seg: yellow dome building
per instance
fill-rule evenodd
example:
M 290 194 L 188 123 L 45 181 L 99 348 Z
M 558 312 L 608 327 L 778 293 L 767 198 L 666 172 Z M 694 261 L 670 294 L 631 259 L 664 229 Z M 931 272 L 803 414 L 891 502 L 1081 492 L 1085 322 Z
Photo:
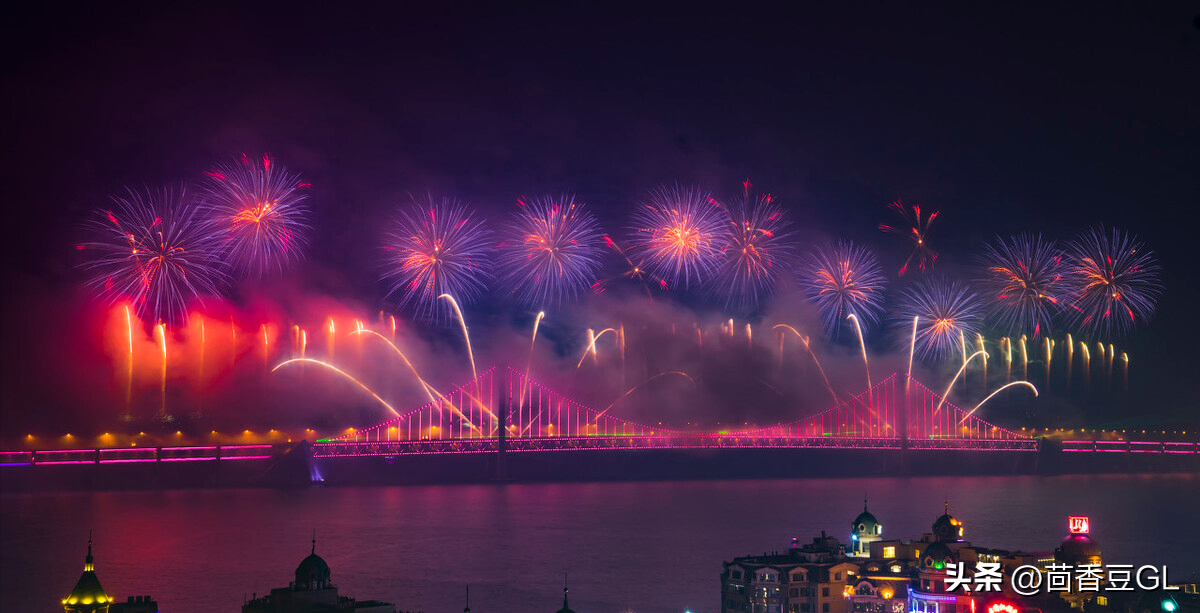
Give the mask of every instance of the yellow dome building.
M 65 613 L 108 613 L 112 599 L 103 589 L 94 571 L 92 551 L 92 542 L 89 537 L 88 550 L 83 573 L 70 594 L 62 600 Z

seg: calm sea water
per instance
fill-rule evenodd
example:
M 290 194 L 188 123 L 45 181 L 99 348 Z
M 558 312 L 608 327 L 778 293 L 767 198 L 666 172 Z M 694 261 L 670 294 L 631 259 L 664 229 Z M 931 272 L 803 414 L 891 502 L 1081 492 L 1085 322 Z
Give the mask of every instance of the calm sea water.
M 312 529 L 317 531 L 317 552 L 326 559 L 343 594 L 394 601 L 402 608 L 437 613 L 461 612 L 463 585 L 471 584 L 471 609 L 477 613 L 558 610 L 564 571 L 570 573 L 571 607 L 583 613 L 711 611 L 718 608 L 720 563 L 735 556 L 786 548 L 794 535 L 806 541 L 823 530 L 844 539 L 866 493 L 887 537 L 917 538 L 928 529 L 948 497 L 954 515 L 965 522 L 967 539 L 985 546 L 1049 551 L 1062 539 L 1068 514 L 1087 514 L 1107 562 L 1167 564 L 1180 577 L 1200 567 L 1200 532 L 1193 528 L 1200 504 L 1200 475 L 852 479 L 443 486 L 439 487 L 320 488 L 298 491 L 248 490 L 10 495 L 0 496 L 0 600 L 6 611 L 62 611 L 58 601 L 72 588 L 81 570 L 89 527 L 95 530 L 96 571 L 108 593 L 122 599 L 131 594 L 153 594 L 164 613 L 191 611 L 238 611 L 244 596 L 286 585 L 300 560 L 308 554 Z

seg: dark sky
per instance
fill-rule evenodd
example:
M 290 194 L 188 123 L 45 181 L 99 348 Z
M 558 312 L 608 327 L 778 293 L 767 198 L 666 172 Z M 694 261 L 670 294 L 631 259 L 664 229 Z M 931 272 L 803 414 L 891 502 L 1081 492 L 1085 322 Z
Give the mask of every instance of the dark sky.
M 680 181 L 728 192 L 746 178 L 778 195 L 810 235 L 838 235 L 896 247 L 874 229 L 896 197 L 942 210 L 933 236 L 949 266 L 968 264 L 979 243 L 998 233 L 1032 229 L 1060 239 L 1101 221 L 1139 234 L 1159 256 L 1167 289 L 1153 322 L 1124 341 L 1146 375 L 1143 413 L 1195 419 L 1200 402 L 1196 322 L 1196 207 L 1200 198 L 1200 32 L 1195 4 L 1158 2 L 1103 6 L 981 6 L 977 3 L 918 9 L 903 3 L 775 10 L 735 4 L 711 11 L 696 3 L 673 12 L 648 6 L 503 10 L 501 6 L 444 8 L 432 3 L 392 3 L 390 8 L 255 3 L 179 8 L 163 2 L 138 10 L 100 4 L 67 10 L 56 5 L 11 7 L 3 20 L 3 204 L 8 228 L 3 245 L 4 347 L 25 343 L 46 299 L 78 300 L 72 249 L 81 220 L 120 187 L 191 178 L 231 154 L 268 151 L 312 181 L 316 226 L 308 267 L 330 271 L 321 288 L 376 305 L 375 230 L 407 192 L 433 191 L 501 211 L 522 194 L 574 192 L 614 228 L 624 224 L 630 204 L 658 183 Z M 5 366 L 4 385 L 21 387 L 23 373 Z

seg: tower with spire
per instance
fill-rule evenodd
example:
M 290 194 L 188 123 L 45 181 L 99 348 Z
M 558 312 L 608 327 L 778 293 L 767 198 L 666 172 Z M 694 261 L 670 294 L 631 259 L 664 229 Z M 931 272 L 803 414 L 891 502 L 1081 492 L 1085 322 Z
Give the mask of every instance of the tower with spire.
M 948 505 L 948 500 L 946 500 L 944 506 L 944 514 L 936 519 L 932 526 L 932 532 L 938 541 L 947 542 L 954 542 L 963 541 L 964 537 L 964 527 L 961 521 L 952 516 L 949 512 Z
M 92 539 L 89 533 L 88 549 L 83 572 L 71 593 L 62 600 L 65 613 L 108 613 L 112 599 L 104 590 L 95 574 L 92 550 Z
M 556 613 L 575 613 L 569 608 L 568 601 L 568 593 L 567 578 L 564 574 L 563 600 L 563 604 L 562 608 Z
M 851 525 L 851 542 L 849 555 L 853 557 L 870 557 L 870 544 L 882 540 L 882 526 L 875 517 L 868 511 L 866 495 L 864 498 L 864 509 L 854 520 Z

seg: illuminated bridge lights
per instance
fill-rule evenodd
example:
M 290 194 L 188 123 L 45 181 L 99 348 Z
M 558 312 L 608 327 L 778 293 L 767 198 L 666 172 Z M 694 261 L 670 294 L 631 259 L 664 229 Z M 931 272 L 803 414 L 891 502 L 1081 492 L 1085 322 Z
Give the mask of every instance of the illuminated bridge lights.
M 724 428 L 714 432 L 684 431 L 635 423 L 579 404 L 511 369 L 491 369 L 433 402 L 366 429 L 349 428 L 340 436 L 319 439 L 313 446 L 314 457 L 388 456 L 498 452 L 502 423 L 507 452 L 625 449 L 881 449 L 1003 451 L 1036 452 L 1038 439 L 990 424 L 945 401 L 918 381 L 893 373 L 864 392 L 824 411 L 786 423 L 735 430 Z M 270 444 L 210 445 L 198 446 L 142 447 L 0 452 L 0 466 L 262 459 L 270 457 Z M 1062 440 L 1063 452 L 1200 454 L 1200 443 L 1090 440 Z

